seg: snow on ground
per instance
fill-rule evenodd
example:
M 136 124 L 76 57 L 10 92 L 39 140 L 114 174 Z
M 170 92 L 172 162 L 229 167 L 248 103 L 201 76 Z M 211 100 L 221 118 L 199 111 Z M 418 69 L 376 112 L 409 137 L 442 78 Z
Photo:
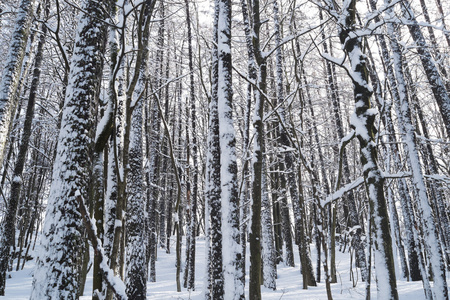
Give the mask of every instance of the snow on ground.
M 175 299 L 180 300 L 191 299 L 196 300 L 203 299 L 203 280 L 205 272 L 205 245 L 204 240 L 201 236 L 197 240 L 196 263 L 196 290 L 190 292 L 183 288 L 181 293 L 176 293 L 175 270 L 175 243 L 172 244 L 172 254 L 166 254 L 164 250 L 158 248 L 158 260 L 156 264 L 156 283 L 148 283 L 147 290 L 148 300 L 164 300 Z M 262 287 L 262 296 L 263 300 L 296 299 L 318 300 L 327 299 L 322 270 L 322 282 L 316 287 L 311 287 L 307 290 L 302 290 L 302 279 L 299 269 L 299 259 L 297 252 L 295 258 L 296 268 L 286 267 L 282 263 L 278 265 L 277 291 L 273 291 Z M 337 252 L 336 266 L 338 271 L 338 283 L 332 285 L 332 294 L 334 300 L 365 299 L 365 283 L 358 281 L 355 288 L 349 278 L 350 274 L 348 253 Z M 10 272 L 11 278 L 7 279 L 6 286 L 6 295 L 0 299 L 11 300 L 22 300 L 29 299 L 34 262 L 30 260 L 24 270 Z M 407 300 L 420 300 L 425 298 L 421 282 L 407 282 L 400 278 L 397 282 L 400 299 Z M 92 285 L 92 267 L 87 278 L 85 293 L 81 300 L 91 299 Z M 371 298 L 376 300 L 376 286 L 373 278 Z M 247 256 L 247 274 L 246 291 L 248 299 L 248 271 L 249 261 Z M 314 249 L 312 249 L 313 266 L 315 264 Z M 447 271 L 447 280 L 450 276 Z M 183 257 L 185 252 L 183 247 Z

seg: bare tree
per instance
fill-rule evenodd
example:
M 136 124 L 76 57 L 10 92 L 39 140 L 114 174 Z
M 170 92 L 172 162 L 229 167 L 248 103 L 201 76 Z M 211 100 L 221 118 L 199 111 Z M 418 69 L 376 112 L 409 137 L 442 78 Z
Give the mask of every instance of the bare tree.
M 75 45 L 65 102 L 55 162 L 51 189 L 47 209 L 44 230 L 41 240 L 43 250 L 40 254 L 34 278 L 31 299 L 42 299 L 59 298 L 74 299 L 78 298 L 81 254 L 78 250 L 83 242 L 81 218 L 78 210 L 77 197 L 87 198 L 87 191 L 91 160 L 91 154 L 93 143 L 93 125 L 103 63 L 103 56 L 106 40 L 106 26 L 104 22 L 110 2 L 103 2 L 100 6 L 97 1 L 87 1 L 83 2 L 83 11 L 89 11 L 91 14 L 81 13 L 79 26 L 77 30 L 77 40 Z

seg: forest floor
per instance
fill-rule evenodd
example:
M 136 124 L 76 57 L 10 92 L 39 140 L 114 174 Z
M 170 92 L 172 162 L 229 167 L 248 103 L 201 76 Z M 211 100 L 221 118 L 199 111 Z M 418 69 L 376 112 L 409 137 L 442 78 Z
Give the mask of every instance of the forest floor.
M 197 247 L 196 256 L 196 284 L 195 291 L 190 292 L 183 288 L 181 293 L 176 292 L 175 269 L 175 253 L 168 254 L 162 249 L 158 249 L 158 259 L 156 263 L 156 282 L 147 284 L 147 291 L 148 299 L 158 300 L 173 299 L 204 299 L 203 294 L 205 267 L 205 247 L 204 238 L 199 237 L 196 243 Z M 322 270 L 322 280 L 317 287 L 311 287 L 307 290 L 302 290 L 302 277 L 299 270 L 299 258 L 297 252 L 295 256 L 296 268 L 286 267 L 282 262 L 278 266 L 277 290 L 273 290 L 262 287 L 262 296 L 263 300 L 294 299 L 323 300 L 327 299 Z M 365 299 L 365 283 L 358 280 L 355 288 L 350 278 L 350 261 L 348 253 L 336 252 L 337 282 L 331 285 L 333 299 Z M 6 295 L 0 299 L 15 300 L 29 299 L 34 265 L 34 261 L 29 261 L 23 270 L 10 272 L 11 277 L 6 281 Z M 397 282 L 400 299 L 407 300 L 415 300 L 424 299 L 424 295 L 421 281 L 417 282 L 408 282 L 400 277 Z M 84 295 L 81 300 L 91 299 L 92 287 L 92 267 L 87 279 Z M 372 280 L 371 299 L 377 299 L 377 294 L 374 273 L 372 269 Z M 313 266 L 315 266 L 315 251 L 312 247 Z M 353 271 L 360 279 L 360 275 L 353 267 Z M 248 299 L 248 274 L 246 290 Z M 247 254 L 247 275 L 249 263 Z M 450 273 L 447 271 L 447 279 L 450 279 Z M 171 251 L 175 249 L 174 243 Z

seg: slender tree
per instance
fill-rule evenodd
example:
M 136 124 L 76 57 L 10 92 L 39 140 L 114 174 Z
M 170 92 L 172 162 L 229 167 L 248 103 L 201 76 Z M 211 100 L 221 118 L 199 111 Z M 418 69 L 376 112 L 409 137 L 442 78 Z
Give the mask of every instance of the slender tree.
M 434 96 L 439 108 L 446 129 L 447 135 L 450 135 L 450 99 L 449 92 L 447 91 L 438 69 L 430 53 L 429 49 L 422 32 L 416 19 L 409 0 L 401 2 L 401 6 L 403 15 L 408 22 L 408 29 L 417 47 L 418 54 L 420 59 Z
M 221 192 L 222 224 L 223 267 L 224 277 L 224 299 L 244 299 L 245 295 L 241 279 L 243 271 L 241 268 L 241 251 L 239 229 L 239 201 L 237 179 L 236 140 L 233 124 L 233 100 L 232 77 L 231 42 L 231 18 L 232 8 L 230 0 L 218 0 L 216 4 L 219 8 L 218 17 L 219 19 L 217 31 L 218 72 L 217 85 L 220 161 L 216 162 L 220 164 L 220 180 Z
M 281 32 L 280 17 L 278 1 L 274 0 L 273 3 L 275 37 L 276 39 L 276 74 L 277 96 L 277 101 L 275 106 L 279 105 L 278 112 L 282 122 L 285 122 L 285 109 L 284 82 L 283 75 L 284 71 L 283 56 L 281 41 L 282 36 Z M 280 171 L 281 195 L 280 200 L 281 204 L 282 224 L 283 235 L 286 251 L 286 256 L 285 263 L 289 266 L 295 266 L 294 261 L 291 227 L 288 204 L 287 205 L 286 188 L 287 181 L 284 173 L 286 168 L 286 160 L 285 156 L 289 154 L 284 154 L 280 159 L 284 158 L 279 167 Z M 285 132 L 286 124 L 278 124 L 278 128 L 277 133 L 280 133 L 278 138 L 281 145 L 288 148 L 290 144 Z M 292 166 L 288 166 L 289 170 Z
M 362 51 L 361 38 L 355 33 L 356 11 L 356 1 L 352 0 L 344 3 L 338 22 L 340 27 L 339 36 L 343 48 L 349 59 L 351 70 L 349 74 L 354 85 L 355 111 L 351 119 L 352 125 L 355 129 L 356 135 L 360 143 L 360 154 L 366 188 L 370 209 L 371 235 L 373 235 L 373 249 L 377 266 L 377 284 L 380 297 L 384 299 L 398 299 L 398 295 L 396 281 L 389 222 L 383 184 L 384 178 L 377 164 L 377 151 L 374 138 L 375 134 L 374 122 L 377 110 L 372 108 L 370 101 L 373 91 L 369 82 L 365 56 Z M 334 2 L 326 1 L 331 12 L 338 13 Z
M 44 46 L 46 37 L 47 27 L 43 24 L 36 52 L 35 61 L 27 107 L 23 129 L 23 134 L 20 143 L 19 150 L 14 167 L 12 184 L 6 214 L 0 228 L 0 295 L 4 295 L 5 291 L 6 277 L 7 269 L 11 254 L 10 252 L 15 243 L 14 239 L 15 233 L 16 218 L 23 181 L 23 172 L 28 151 L 28 147 L 30 140 L 32 123 L 34 115 L 34 108 L 40 80 L 41 68 L 43 57 Z M 48 16 L 49 2 L 46 0 L 45 8 L 46 16 Z
M 22 63 L 25 53 L 32 20 L 32 16 L 34 4 L 34 0 L 22 0 L 19 8 L 15 22 L 15 26 L 11 40 L 7 59 L 0 82 L 0 166 L 3 162 L 6 146 L 12 120 L 16 112 L 17 100 L 16 94 L 21 73 Z
M 427 254 L 429 258 L 433 275 L 434 285 L 434 296 L 438 299 L 448 299 L 448 289 L 446 280 L 445 267 L 442 251 L 436 227 L 434 224 L 434 217 L 427 191 L 421 166 L 415 138 L 415 131 L 412 123 L 411 114 L 408 101 L 408 94 L 403 70 L 401 50 L 394 34 L 394 28 L 392 24 L 388 24 L 388 33 L 390 38 L 393 55 L 393 64 L 396 77 L 399 97 L 396 102 L 397 113 L 401 130 L 404 134 L 404 138 L 408 160 L 412 173 L 414 185 L 417 191 L 418 199 L 417 204 L 420 216 L 422 216 L 423 232 Z M 392 9 L 388 9 L 388 13 L 393 13 Z M 431 299 L 431 294 L 426 296 Z M 423 278 L 427 274 L 422 274 Z M 430 291 L 425 289 L 426 293 Z
M 189 149 L 192 155 L 193 166 L 192 183 L 192 192 L 189 206 L 190 206 L 189 226 L 188 231 L 190 238 L 190 242 L 187 249 L 188 255 L 188 259 L 186 268 L 188 273 L 187 278 L 187 288 L 191 290 L 195 289 L 194 285 L 195 279 L 195 260 L 196 244 L 197 212 L 198 182 L 198 164 L 197 141 L 197 131 L 196 133 L 197 125 L 195 94 L 195 88 L 193 62 L 192 36 L 190 11 L 189 6 L 189 0 L 185 0 L 187 29 L 188 33 L 188 50 L 190 79 L 189 86 L 189 96 L 191 115 L 192 142 L 191 145 L 192 149 Z
M 214 7 L 214 17 L 213 36 L 212 55 L 211 98 L 209 109 L 208 142 L 206 168 L 207 179 L 205 190 L 206 201 L 210 219 L 209 233 L 211 245 L 206 247 L 209 265 L 208 273 L 209 277 L 206 284 L 209 290 L 206 299 L 224 299 L 224 288 L 222 248 L 222 214 L 220 170 L 220 163 L 221 159 L 219 122 L 218 103 L 219 63 L 218 40 L 219 26 L 218 28 L 219 16 L 219 2 L 216 1 Z

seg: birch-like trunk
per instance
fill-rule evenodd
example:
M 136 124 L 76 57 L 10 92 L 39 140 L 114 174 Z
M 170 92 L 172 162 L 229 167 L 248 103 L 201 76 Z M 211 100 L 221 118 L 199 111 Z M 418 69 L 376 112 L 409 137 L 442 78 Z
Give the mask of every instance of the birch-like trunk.
M 13 178 L 10 189 L 10 195 L 4 218 L 0 228 L 0 296 L 4 296 L 5 292 L 6 278 L 6 274 L 11 254 L 10 252 L 15 243 L 14 238 L 15 234 L 16 218 L 23 181 L 23 172 L 27 156 L 31 132 L 32 123 L 34 115 L 34 108 L 40 80 L 41 68 L 44 47 L 46 36 L 47 28 L 44 24 L 42 27 L 35 58 L 35 61 L 27 107 L 25 115 L 25 120 L 23 126 L 23 134 L 20 142 L 19 149 L 13 171 L 12 178 Z M 46 17 L 48 14 L 48 1 L 46 7 Z
M 393 64 L 396 78 L 399 97 L 396 102 L 396 109 L 399 120 L 399 125 L 404 135 L 402 136 L 404 141 L 407 154 L 408 162 L 411 168 L 414 185 L 417 191 L 418 199 L 417 204 L 423 227 L 423 235 L 426 252 L 430 262 L 434 283 L 434 297 L 437 299 L 448 299 L 448 289 L 446 280 L 445 267 L 442 250 L 437 231 L 435 226 L 433 213 L 426 189 L 425 183 L 415 139 L 415 131 L 413 127 L 409 105 L 404 73 L 402 67 L 402 57 L 400 48 L 395 35 L 393 24 L 387 24 L 388 32 L 390 39 L 394 59 Z M 392 15 L 393 11 L 390 8 L 387 12 Z M 431 294 L 426 296 L 431 299 Z
M 242 285 L 241 278 L 243 272 L 240 261 L 242 255 L 241 251 L 239 229 L 239 203 L 237 179 L 236 142 L 235 131 L 233 125 L 233 100 L 232 77 L 231 40 L 231 0 L 218 0 L 217 4 L 219 7 L 218 20 L 218 82 L 217 86 L 218 108 L 219 128 L 220 158 L 220 176 L 222 211 L 222 232 L 224 287 L 224 299 L 244 299 L 245 295 L 244 286 Z
M 0 165 L 2 165 L 7 141 L 12 121 L 15 114 L 17 103 L 17 99 L 16 94 L 21 73 L 22 63 L 25 53 L 32 20 L 32 16 L 34 4 L 34 0 L 22 0 L 16 17 L 14 30 L 9 47 L 7 59 L 2 75 L 0 83 Z
M 429 287 L 428 278 L 422 276 L 421 271 L 424 268 L 422 255 L 417 247 L 419 242 L 416 237 L 415 232 L 418 232 L 413 225 L 415 222 L 415 218 L 412 209 L 412 201 L 405 178 L 400 178 L 398 181 L 398 192 L 402 209 L 402 212 L 406 236 L 406 245 L 408 253 L 409 269 L 411 280 L 415 281 L 423 279 L 425 288 Z M 385 146 L 390 149 L 394 167 L 399 170 L 403 167 L 400 156 L 400 149 L 393 135 L 389 134 L 387 137 L 389 144 Z M 395 132 L 394 124 L 392 118 L 391 112 L 392 102 L 390 99 L 383 99 L 384 107 L 384 113 L 381 117 L 382 122 L 387 131 L 391 133 Z M 399 98 L 397 86 L 395 80 L 395 76 L 392 65 L 388 63 L 386 67 L 387 78 L 391 86 L 392 98 Z M 384 36 L 380 36 L 378 40 L 380 44 L 383 59 L 387 62 L 390 61 L 390 56 Z M 376 3 L 372 0 L 370 2 L 371 10 L 376 10 Z M 375 19 L 376 23 L 380 20 L 378 16 Z
M 450 134 L 450 97 L 436 65 L 428 49 L 428 46 L 410 5 L 410 0 L 401 1 L 401 6 L 403 15 L 408 22 L 408 29 L 417 47 L 416 48 L 429 83 L 443 119 L 448 137 Z M 386 2 L 390 4 L 391 0 Z

